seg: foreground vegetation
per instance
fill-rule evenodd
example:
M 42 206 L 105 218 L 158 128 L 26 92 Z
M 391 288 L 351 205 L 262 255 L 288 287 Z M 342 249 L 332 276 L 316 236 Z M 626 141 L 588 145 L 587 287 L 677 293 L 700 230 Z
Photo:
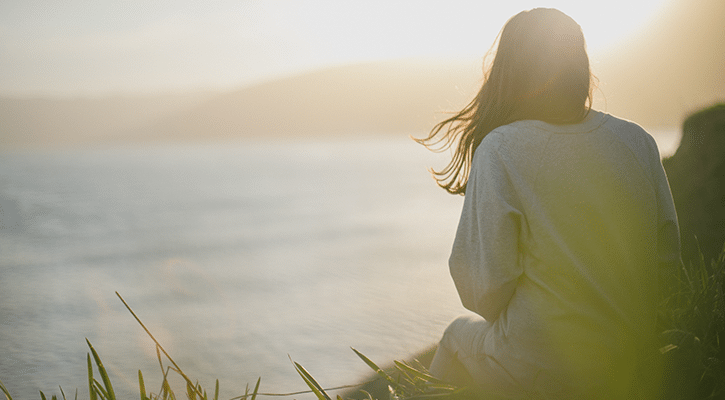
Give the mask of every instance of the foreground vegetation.
M 677 281 L 671 286 L 675 289 L 662 300 L 659 317 L 662 343 L 661 351 L 666 367 L 664 388 L 667 399 L 725 399 L 725 335 L 725 298 L 723 293 L 725 286 L 725 248 L 716 259 L 708 262 L 702 256 L 694 257 L 683 266 L 675 277 Z
M 717 258 L 708 262 L 702 256 L 693 258 L 681 267 L 672 279 L 671 290 L 663 296 L 659 312 L 659 321 L 661 332 L 661 347 L 653 356 L 660 365 L 664 365 L 665 375 L 660 381 L 661 398 L 674 400 L 697 399 L 725 399 L 725 337 L 720 338 L 725 332 L 725 298 L 723 294 L 725 283 L 725 248 Z M 459 399 L 490 398 L 483 393 L 469 388 L 459 388 L 432 377 L 424 366 L 415 360 L 411 362 L 396 361 L 394 366 L 384 370 L 358 351 L 353 350 L 377 375 L 379 380 L 388 389 L 385 397 L 396 400 L 433 399 Z M 140 400 L 157 400 L 176 399 L 180 392 L 190 400 L 219 400 L 219 384 L 218 379 L 212 395 L 190 378 L 174 361 L 121 296 L 117 293 L 119 298 L 156 345 L 157 357 L 163 372 L 161 387 L 157 393 L 147 392 L 142 371 L 138 372 Z M 89 400 L 117 400 L 111 381 L 99 355 L 91 343 L 86 340 L 90 351 L 87 356 Z M 230 400 L 255 400 L 259 396 L 293 396 L 305 393 L 313 393 L 320 400 L 333 400 L 328 393 L 331 389 L 325 389 L 299 363 L 291 362 L 310 391 L 279 395 L 259 392 L 260 378 L 252 390 L 247 386 L 245 393 Z M 186 387 L 172 388 L 168 378 L 170 372 L 180 376 Z M 0 380 L 0 390 L 8 400 L 14 399 Z M 366 398 L 370 400 L 383 398 L 379 393 L 372 394 L 364 392 Z M 66 394 L 60 387 L 61 399 L 67 400 Z M 40 399 L 47 400 L 46 396 L 41 390 Z M 58 400 L 57 395 L 52 395 L 51 400 Z M 78 398 L 77 389 L 74 398 Z M 352 388 L 360 385 L 345 387 Z

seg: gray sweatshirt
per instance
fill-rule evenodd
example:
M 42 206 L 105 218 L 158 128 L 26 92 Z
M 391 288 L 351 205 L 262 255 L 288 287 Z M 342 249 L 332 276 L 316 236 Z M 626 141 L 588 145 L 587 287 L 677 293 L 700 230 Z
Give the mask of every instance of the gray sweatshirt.
M 519 121 L 496 129 L 486 136 L 475 153 L 460 221 L 449 262 L 450 271 L 464 306 L 480 315 L 491 304 L 503 304 L 497 317 L 489 324 L 476 356 L 488 358 L 488 365 L 495 365 L 502 378 L 536 390 L 561 390 L 561 385 L 575 384 L 592 389 L 598 385 L 599 374 L 632 374 L 633 361 L 641 355 L 654 338 L 660 273 L 679 259 L 679 239 L 674 205 L 655 141 L 639 125 L 593 110 L 581 124 L 554 125 L 538 121 Z M 501 298 L 501 288 L 515 281 L 515 290 L 509 299 Z

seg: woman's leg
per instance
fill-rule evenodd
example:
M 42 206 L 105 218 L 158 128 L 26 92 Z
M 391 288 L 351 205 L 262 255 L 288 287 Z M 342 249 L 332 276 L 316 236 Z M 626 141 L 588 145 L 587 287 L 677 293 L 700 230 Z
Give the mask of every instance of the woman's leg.
M 473 379 L 464 366 L 458 359 L 457 353 L 451 353 L 451 350 L 441 344 L 437 349 L 430 367 L 430 373 L 437 378 L 460 387 L 467 386 L 471 386 L 475 384 Z
M 433 359 L 430 369 L 431 374 L 442 380 L 462 386 L 470 386 L 476 383 L 472 376 L 480 374 L 480 368 L 477 361 L 482 357 L 483 347 L 483 339 L 487 330 L 491 328 L 491 324 L 479 317 L 460 317 L 449 325 L 445 332 Z
M 499 363 L 496 359 L 487 354 L 483 342 L 494 325 L 478 316 L 457 317 L 446 330 L 432 361 L 430 371 L 433 376 L 461 387 L 469 387 L 476 388 L 486 394 L 487 398 L 530 398 Z

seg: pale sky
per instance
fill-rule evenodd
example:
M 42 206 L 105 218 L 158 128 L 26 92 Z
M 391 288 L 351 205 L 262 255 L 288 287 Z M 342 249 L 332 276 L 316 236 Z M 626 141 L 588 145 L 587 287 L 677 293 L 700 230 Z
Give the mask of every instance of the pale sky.
M 248 1 L 214 0 L 201 1 L 181 0 L 1 0 L 0 9 L 0 95 L 96 96 L 117 93 L 152 93 L 210 89 L 227 90 L 278 77 L 341 64 L 405 58 L 433 58 L 466 59 L 482 57 L 507 19 L 521 10 L 542 6 L 559 8 L 581 24 L 593 58 L 640 31 L 665 9 L 670 0 L 530 0 L 466 1 L 462 0 L 420 1 L 375 0 L 357 1 L 330 0 Z

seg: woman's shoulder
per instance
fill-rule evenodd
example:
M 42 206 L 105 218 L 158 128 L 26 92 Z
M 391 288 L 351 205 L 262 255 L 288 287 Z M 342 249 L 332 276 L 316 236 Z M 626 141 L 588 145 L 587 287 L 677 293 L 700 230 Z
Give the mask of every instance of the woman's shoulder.
M 502 152 L 508 154 L 529 154 L 542 150 L 545 146 L 552 132 L 538 129 L 535 123 L 541 121 L 517 121 L 510 124 L 500 126 L 494 129 L 485 136 L 481 143 L 480 147 L 486 148 L 491 151 Z
M 597 112 L 605 117 L 604 125 L 611 129 L 628 133 L 633 134 L 645 135 L 650 136 L 645 129 L 637 123 L 631 120 L 610 114 L 605 113 L 597 111 Z
M 502 146 L 503 145 L 525 145 L 530 142 L 538 142 L 545 139 L 548 135 L 548 132 L 537 129 L 537 121 L 524 120 L 526 121 L 518 121 L 505 125 L 500 126 L 494 129 L 485 136 L 483 140 L 490 145 Z
M 500 168 L 505 168 L 511 172 L 528 170 L 534 168 L 541 158 L 541 154 L 545 152 L 551 133 L 534 129 L 530 124 L 514 123 L 498 127 L 485 136 L 475 152 L 473 164 L 480 168 L 484 166 Z
M 654 138 L 642 126 L 635 122 L 627 119 L 608 114 L 604 114 L 607 118 L 603 127 L 608 130 L 620 140 L 626 143 L 633 151 L 638 152 L 657 153 L 657 157 L 659 157 L 658 147 Z

